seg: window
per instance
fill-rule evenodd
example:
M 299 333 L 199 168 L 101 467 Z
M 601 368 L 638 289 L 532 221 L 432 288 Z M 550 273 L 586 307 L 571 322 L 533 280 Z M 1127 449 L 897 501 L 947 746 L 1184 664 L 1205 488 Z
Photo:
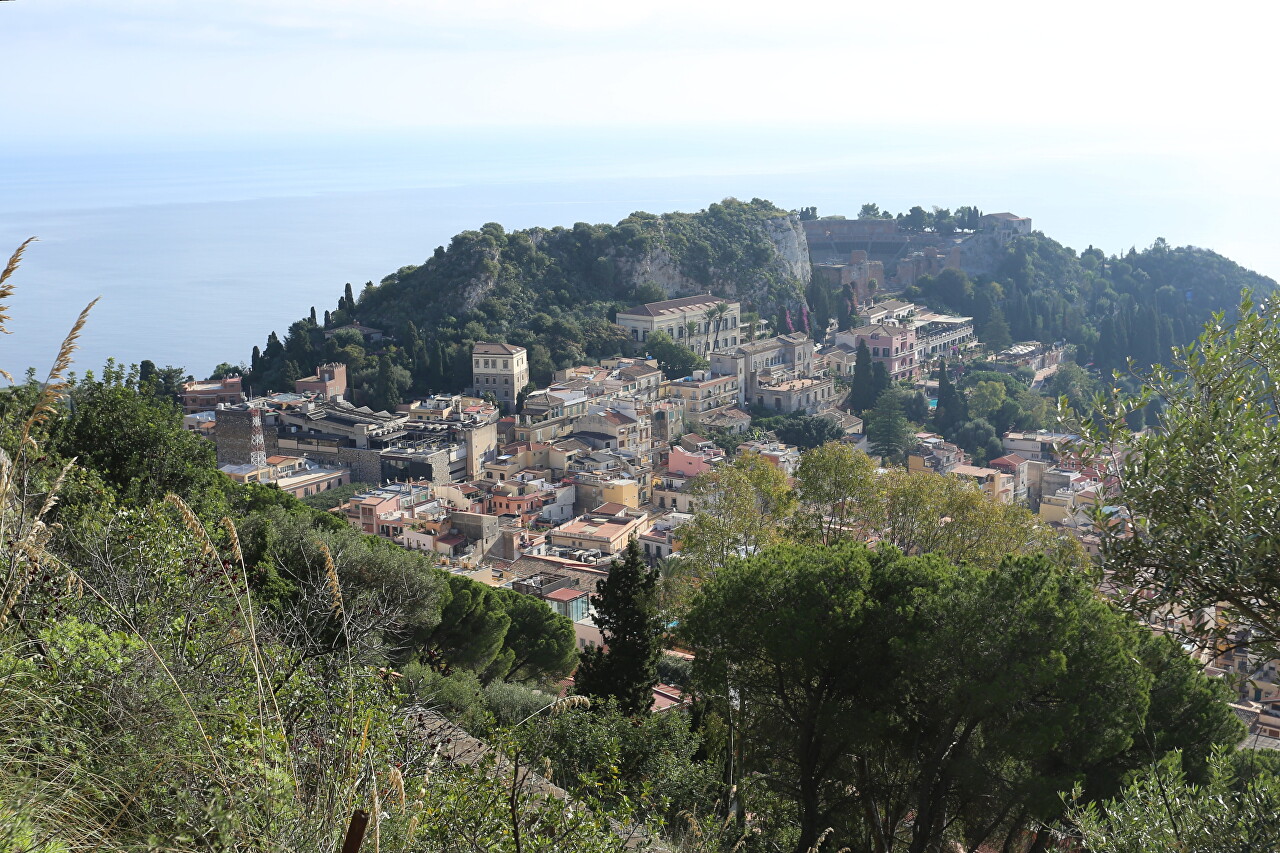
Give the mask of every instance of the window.
M 509 360 L 504 359 L 503 362 L 503 368 L 508 370 L 509 366 Z

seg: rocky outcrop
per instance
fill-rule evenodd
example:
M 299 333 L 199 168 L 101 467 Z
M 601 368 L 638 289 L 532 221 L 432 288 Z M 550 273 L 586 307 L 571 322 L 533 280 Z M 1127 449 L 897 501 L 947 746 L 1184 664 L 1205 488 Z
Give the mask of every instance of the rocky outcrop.
M 634 259 L 616 259 L 624 277 L 632 287 L 644 283 L 656 284 L 672 297 L 708 292 L 744 300 L 766 313 L 797 306 L 811 278 L 811 267 L 807 243 L 798 215 L 790 214 L 759 221 L 759 230 L 772 247 L 772 257 L 764 264 L 752 268 L 748 271 L 711 269 L 709 278 L 691 275 L 673 255 L 669 246 L 661 245 Z
M 765 233 L 775 247 L 785 275 L 798 281 L 802 287 L 807 287 L 810 281 L 812 269 L 807 240 L 798 215 L 791 214 L 784 217 L 779 217 L 765 221 Z

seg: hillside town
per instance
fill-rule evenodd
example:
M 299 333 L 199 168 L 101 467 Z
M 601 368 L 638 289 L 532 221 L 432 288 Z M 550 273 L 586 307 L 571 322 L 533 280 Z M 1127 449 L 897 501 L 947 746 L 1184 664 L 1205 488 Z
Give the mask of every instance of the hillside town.
M 347 486 L 352 493 L 331 510 L 360 531 L 433 556 L 442 568 L 480 582 L 532 595 L 572 621 L 580 649 L 601 643 L 589 596 L 633 539 L 651 564 L 680 558 L 680 530 L 699 508 L 690 487 L 696 477 L 747 453 L 792 477 L 803 451 L 751 426 L 762 415 L 820 416 L 838 425 L 841 442 L 871 452 L 862 420 L 846 402 L 860 348 L 896 385 L 920 391 L 936 406 L 938 359 L 977 359 L 996 371 L 1029 370 L 1033 389 L 1054 373 L 1063 356 L 1063 346 L 1029 340 L 992 354 L 976 339 L 973 318 L 948 314 L 878 292 L 884 263 L 867 259 L 877 240 L 892 239 L 892 222 L 824 221 L 824 236 L 848 257 L 829 256 L 813 265 L 815 277 L 828 276 L 853 292 L 856 322 L 841 330 L 833 318 L 820 342 L 802 331 L 771 334 L 768 321 L 745 321 L 740 302 L 703 293 L 639 305 L 617 313 L 616 323 L 641 352 L 660 333 L 703 358 L 708 366 L 672 379 L 654 358 L 618 356 L 557 371 L 548 387 L 532 386 L 526 348 L 493 340 L 473 344 L 467 393 L 436 395 L 381 412 L 349 402 L 346 366 L 324 363 L 287 392 L 250 397 L 239 376 L 185 383 L 181 392 L 186 428 L 215 442 L 220 469 L 236 482 L 269 484 L 302 499 Z M 1010 430 L 999 437 L 1003 452 L 979 466 L 961 447 L 932 432 L 917 432 L 904 458 L 908 472 L 930 472 L 970 483 L 991 501 L 1028 507 L 1043 524 L 1079 541 L 1090 556 L 1100 553 L 1092 512 L 1106 493 L 1107 466 L 1079 459 L 1070 433 Z M 1247 674 L 1235 709 L 1258 741 L 1280 747 L 1280 691 L 1273 662 L 1255 660 L 1243 649 L 1197 651 L 1212 674 Z M 960 264 L 963 240 L 949 256 L 916 250 L 894 268 L 906 282 Z M 1031 221 L 1001 213 L 992 220 L 1006 243 Z M 659 684 L 654 706 L 679 707 L 679 689 Z M 373 345 L 384 337 L 381 330 L 356 324 L 350 327 Z M 1163 631 L 1185 616 L 1169 615 Z
M 186 383 L 181 394 L 187 428 L 215 442 L 220 470 L 237 482 L 270 484 L 301 499 L 355 483 L 361 488 L 333 510 L 359 530 L 434 556 L 442 567 L 488 584 L 526 591 L 573 619 L 581 647 L 600 640 L 587 603 L 596 581 L 633 538 L 651 563 L 680 555 L 680 528 L 698 508 L 688 489 L 693 479 L 740 454 L 754 454 L 791 477 L 802 452 L 770 435 L 751 437 L 752 412 L 825 416 L 840 426 L 841 441 L 868 450 L 862 420 L 842 407 L 859 345 L 896 380 L 930 392 L 929 366 L 939 355 L 958 356 L 979 349 L 971 318 L 941 315 L 905 301 L 866 299 L 854 328 L 830 331 L 821 344 L 799 331 L 759 338 L 742 325 L 740 303 L 704 294 L 641 305 L 617 314 L 617 323 L 640 345 L 659 332 L 705 355 L 709 368 L 668 379 L 653 358 L 621 356 L 558 371 L 550 387 L 532 388 L 525 348 L 496 341 L 474 344 L 470 393 L 437 395 L 402 405 L 392 413 L 349 403 L 345 365 L 327 363 L 287 392 L 249 397 L 240 377 Z M 1052 525 L 1068 530 L 1086 527 L 1083 512 L 1096 498 L 1098 484 L 1090 473 L 1071 468 L 1060 451 L 1068 435 L 1010 432 L 1003 438 L 1006 454 L 981 468 L 941 436 L 921 432 L 907 458 L 909 470 L 926 470 L 971 481 L 994 501 L 1026 504 Z M 1013 368 L 1031 352 L 1052 363 L 1059 353 L 1034 343 L 992 358 Z M 701 433 L 738 436 L 736 446 L 724 447 Z

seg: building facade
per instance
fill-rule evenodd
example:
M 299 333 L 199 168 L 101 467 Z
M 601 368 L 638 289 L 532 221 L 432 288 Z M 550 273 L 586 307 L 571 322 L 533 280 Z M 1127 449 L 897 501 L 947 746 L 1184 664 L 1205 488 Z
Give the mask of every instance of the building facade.
M 715 350 L 739 344 L 742 334 L 740 323 L 740 303 L 705 294 L 640 305 L 617 313 L 616 323 L 625 329 L 632 340 L 643 343 L 653 334 L 660 331 L 699 354 L 706 355 Z
M 490 392 L 509 411 L 513 411 L 519 394 L 529 383 L 528 357 L 525 348 L 504 343 L 478 342 L 473 345 L 473 374 L 472 393 L 479 398 Z
M 242 377 L 234 375 L 218 380 L 195 381 L 183 383 L 180 393 L 184 414 L 190 414 L 214 410 L 221 405 L 235 405 L 243 402 L 246 398 L 242 388 Z

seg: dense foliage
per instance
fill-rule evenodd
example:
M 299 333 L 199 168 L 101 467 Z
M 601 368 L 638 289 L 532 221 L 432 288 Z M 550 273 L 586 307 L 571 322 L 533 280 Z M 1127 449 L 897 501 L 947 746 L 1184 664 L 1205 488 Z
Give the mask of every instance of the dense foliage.
M 1205 616 L 1187 628 L 1201 640 L 1231 641 L 1229 634 L 1244 630 L 1243 641 L 1270 658 L 1280 654 L 1280 492 L 1275 473 L 1280 466 L 1280 434 L 1276 427 L 1275 371 L 1280 362 L 1280 310 L 1274 301 L 1256 305 L 1246 299 L 1234 326 L 1221 317 L 1192 346 L 1180 349 L 1172 367 L 1158 367 L 1145 376 L 1145 388 L 1139 395 L 1109 394 L 1093 402 L 1097 416 L 1078 423 L 1086 439 L 1085 454 L 1119 463 L 1114 496 L 1095 513 L 1109 570 L 1133 608 L 1155 619 L 1168 608 Z M 1136 436 L 1128 431 L 1133 413 L 1160 403 L 1156 429 Z M 1222 619 L 1209 615 L 1219 607 Z
M 529 348 L 532 383 L 545 387 L 554 370 L 630 351 L 631 343 L 611 321 L 617 310 L 648 301 L 706 291 L 739 297 L 745 308 L 771 314 L 781 307 L 801 305 L 803 283 L 790 277 L 767 230 L 768 221 L 789 215 L 766 201 L 726 199 L 696 213 L 634 213 L 615 225 L 578 223 L 573 226 L 508 232 L 495 222 L 457 235 L 419 266 L 407 266 L 354 294 L 349 285 L 336 310 L 292 324 L 283 342 L 274 333 L 249 366 L 253 387 L 283 389 L 322 362 L 345 362 L 359 400 L 382 408 L 398 393 L 458 391 L 470 384 L 470 346 L 477 340 L 504 341 Z M 394 336 L 394 342 L 367 343 L 353 330 L 326 337 L 325 333 L 356 321 Z
M 1142 367 L 1169 361 L 1171 348 L 1189 344 L 1215 312 L 1236 304 L 1242 289 L 1265 295 L 1273 291 L 1277 283 L 1211 251 L 1194 247 L 1171 247 L 1162 239 L 1146 249 L 1109 257 L 1093 246 L 1078 254 L 1041 233 L 1014 239 L 992 274 L 973 281 L 954 269 L 923 280 L 906 295 L 921 299 L 933 306 L 973 316 L 980 337 L 995 349 L 1019 340 L 1064 341 L 1076 347 L 1079 364 L 1091 364 L 1105 375 L 1125 367 L 1129 358 Z
M 826 827 L 834 827 L 842 844 L 878 853 L 935 851 L 945 838 L 962 839 L 967 850 L 1039 827 L 1046 837 L 1064 809 L 1058 792 L 1079 783 L 1094 796 L 1114 792 L 1125 772 L 1151 759 L 1147 722 L 1154 715 L 1156 678 L 1137 651 L 1155 638 L 1098 599 L 1080 574 L 1057 569 L 1042 558 L 1009 559 L 995 565 L 956 567 L 937 555 L 906 558 L 893 548 L 848 543 L 827 547 L 781 546 L 723 565 L 698 594 L 681 628 L 696 651 L 696 681 L 737 731 L 741 764 L 736 771 L 744 786 L 762 786 L 782 797 L 795 828 L 794 850 L 808 850 Z M 1242 728 L 1216 692 L 1182 681 L 1190 690 L 1158 699 L 1177 708 L 1162 712 L 1161 747 L 1237 741 Z

